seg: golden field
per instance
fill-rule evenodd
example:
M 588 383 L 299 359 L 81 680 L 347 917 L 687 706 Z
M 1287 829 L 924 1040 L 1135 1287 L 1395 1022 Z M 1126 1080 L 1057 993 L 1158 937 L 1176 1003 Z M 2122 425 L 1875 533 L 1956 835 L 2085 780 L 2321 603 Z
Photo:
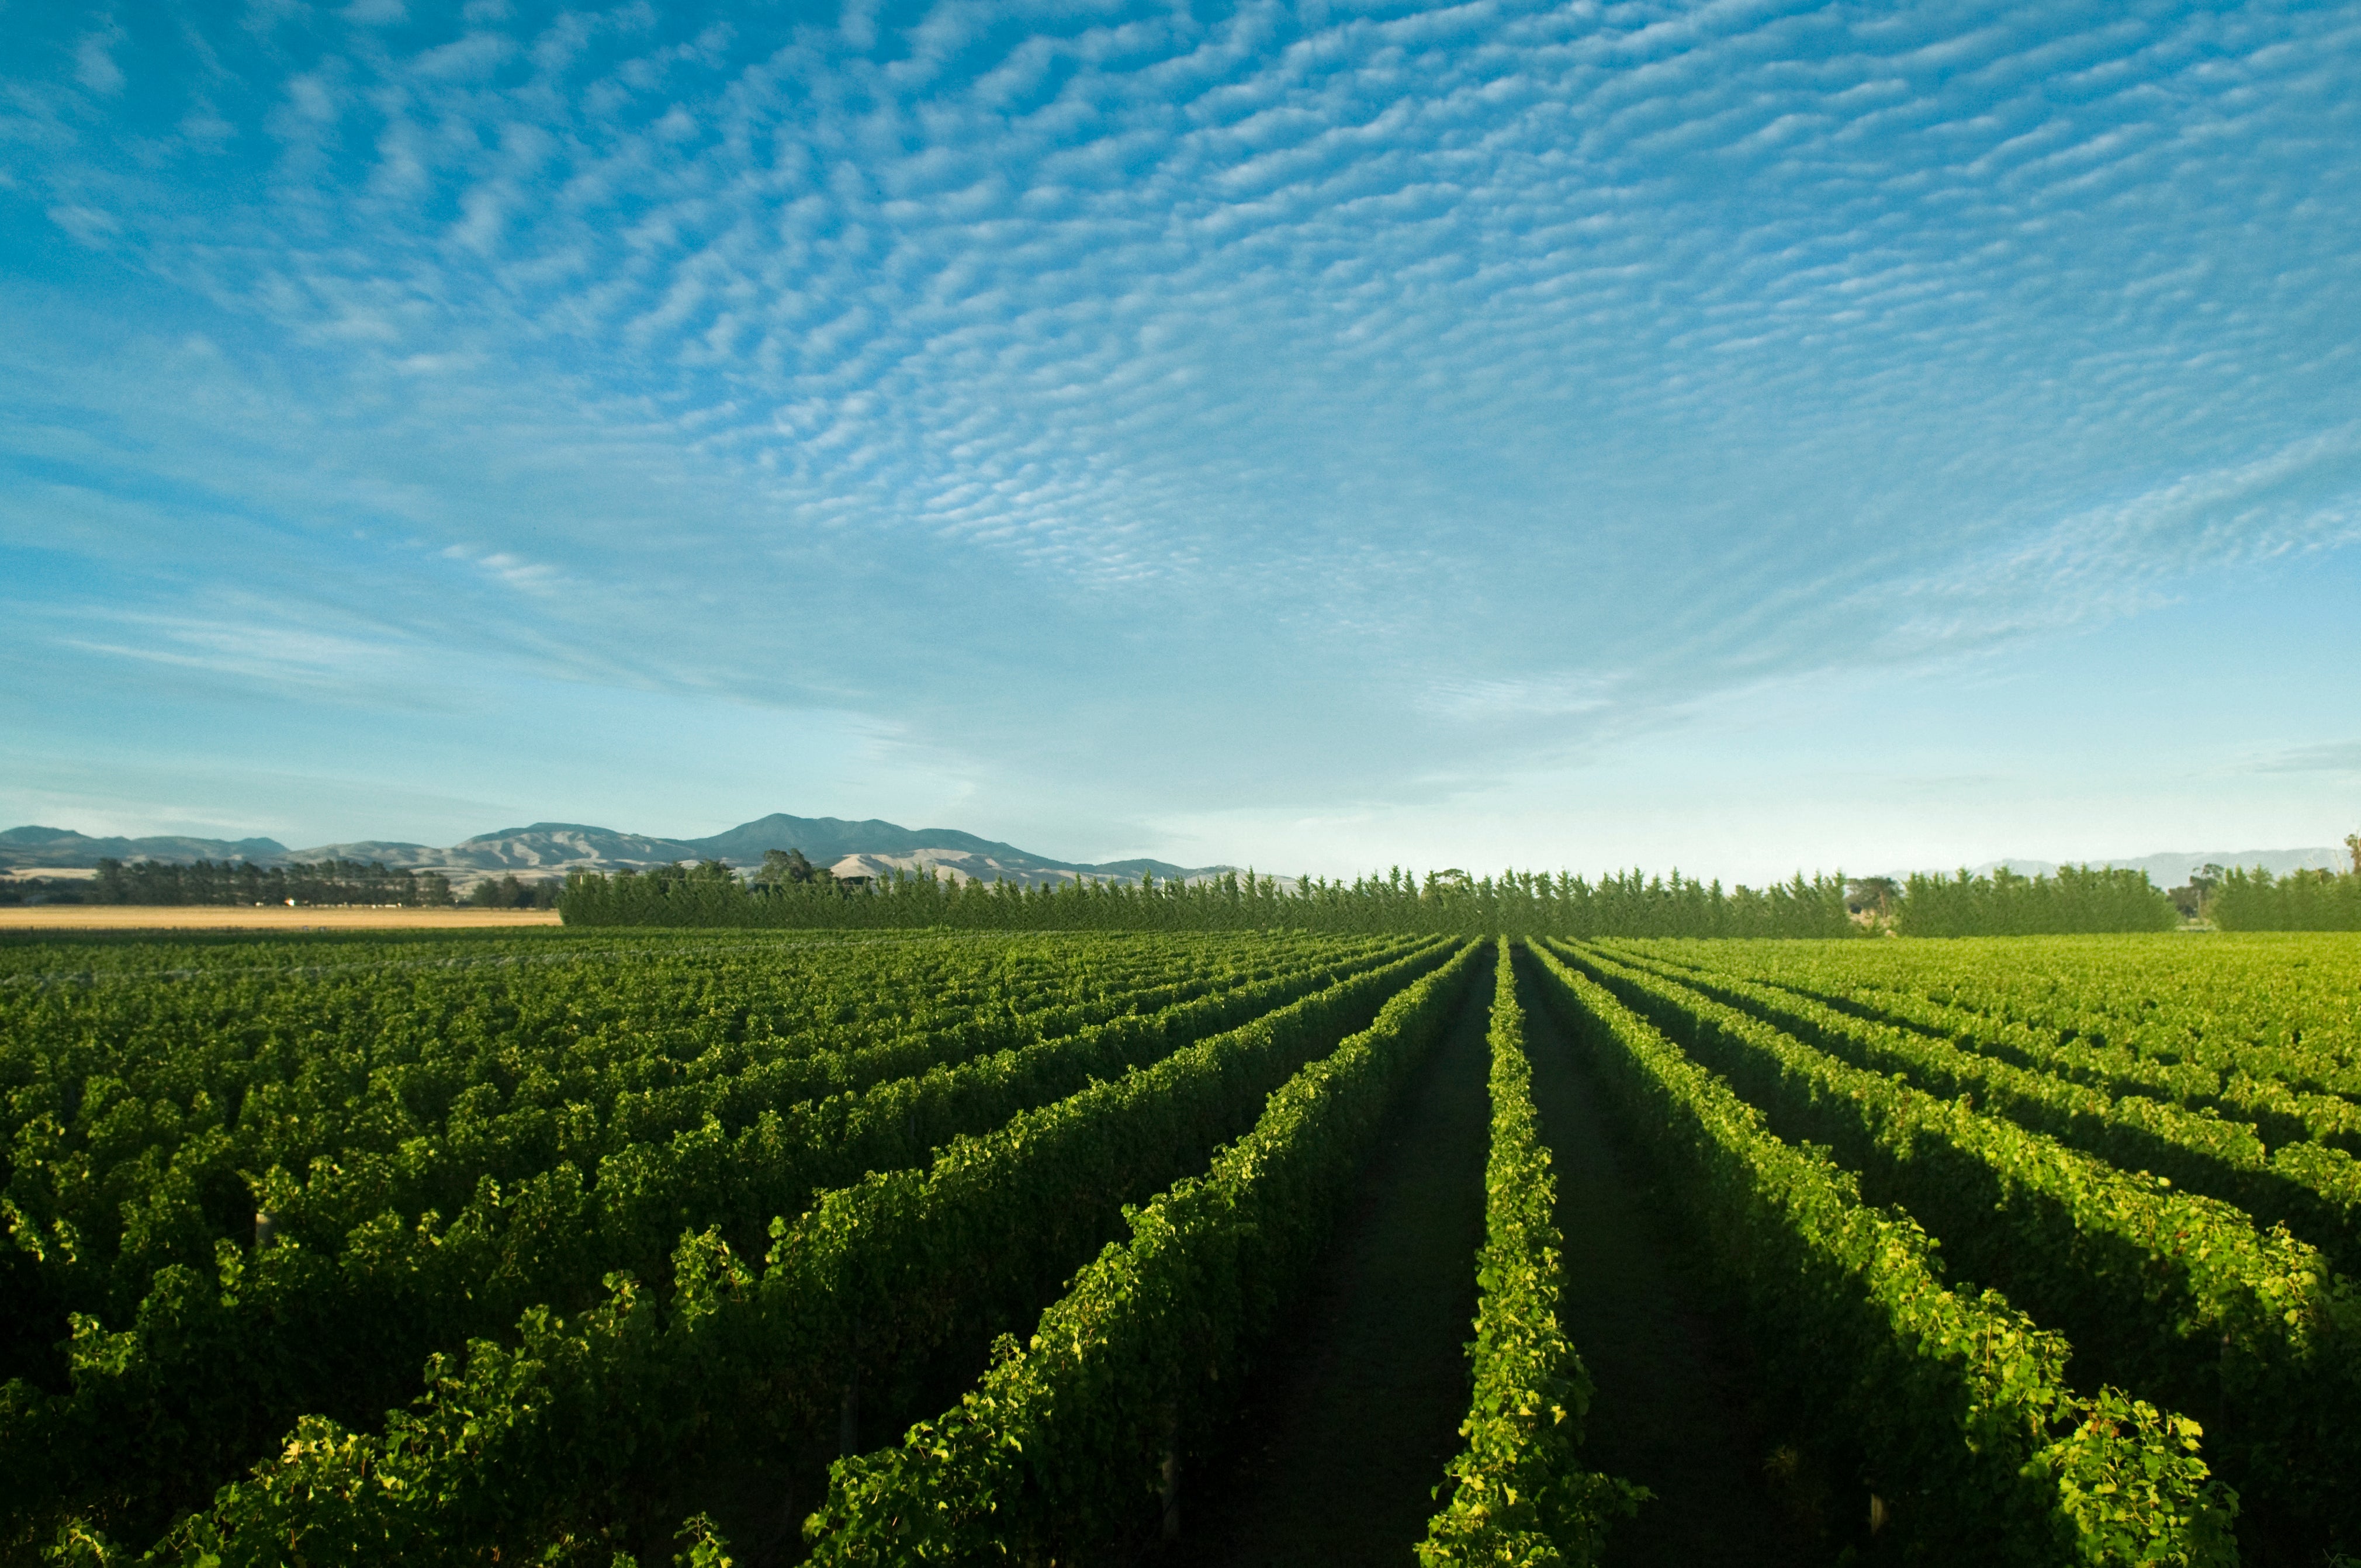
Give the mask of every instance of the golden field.
M 560 925 L 560 915 L 555 910 L 394 907 L 174 906 L 46 905 L 0 908 L 0 930 L 263 930 L 267 931 L 467 928 Z

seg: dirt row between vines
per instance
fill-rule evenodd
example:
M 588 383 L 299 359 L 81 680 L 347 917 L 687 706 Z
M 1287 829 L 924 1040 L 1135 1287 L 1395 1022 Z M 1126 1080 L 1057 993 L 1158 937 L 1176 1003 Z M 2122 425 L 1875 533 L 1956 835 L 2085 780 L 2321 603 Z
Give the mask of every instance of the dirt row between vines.
M 1222 1448 L 1201 1460 L 1183 1486 L 1182 1539 L 1156 1556 L 1169 1568 L 1291 1568 L 1316 1563 L 1411 1567 L 1466 1410 L 1488 1124 L 1488 981 L 1478 982 L 1452 1032 L 1411 1083 L 1291 1327 L 1269 1354 Z M 1601 1104 L 1571 1041 L 1555 1026 L 1529 980 L 1521 988 L 1537 1102 L 1553 1151 L 1565 1252 L 1565 1323 L 1598 1384 L 1585 1453 L 1590 1465 L 1647 1485 L 1657 1497 L 1611 1534 L 1608 1563 L 1620 1568 L 1720 1563 L 1780 1564 L 1824 1558 L 1829 1535 L 1809 1473 L 1767 1440 L 1740 1333 L 1638 1158 Z

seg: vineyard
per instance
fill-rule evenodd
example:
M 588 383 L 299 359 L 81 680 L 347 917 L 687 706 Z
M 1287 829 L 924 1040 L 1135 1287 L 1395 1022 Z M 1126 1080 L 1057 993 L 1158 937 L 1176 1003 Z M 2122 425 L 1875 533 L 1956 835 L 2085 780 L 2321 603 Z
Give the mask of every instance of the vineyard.
M 1690 1562 L 2320 1564 L 2361 1545 L 2361 938 L 2272 934 L 1798 941 L 1297 928 L 1063 932 L 581 927 L 567 930 L 169 941 L 100 937 L 0 945 L 7 1246 L 0 1255 L 0 1560 L 78 1563 L 1243 1563 L 1297 1557 L 1446 1564 Z M 1827 920 L 1831 890 L 1799 883 L 1762 919 Z

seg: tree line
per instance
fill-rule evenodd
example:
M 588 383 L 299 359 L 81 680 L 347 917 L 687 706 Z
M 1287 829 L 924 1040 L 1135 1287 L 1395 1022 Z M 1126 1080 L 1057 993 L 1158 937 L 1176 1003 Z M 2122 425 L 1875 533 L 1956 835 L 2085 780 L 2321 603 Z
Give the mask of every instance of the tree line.
M 2140 872 L 2068 868 L 2053 876 L 1914 876 L 1906 882 L 1801 875 L 1763 889 L 1631 871 L 1599 877 L 1517 872 L 1474 878 L 1457 868 L 1416 875 L 1399 869 L 1345 881 L 1305 876 L 1288 887 L 1273 877 L 1232 872 L 1197 883 L 1086 879 L 1029 889 L 1005 883 L 958 882 L 922 869 L 853 887 L 827 877 L 746 879 L 719 861 L 640 872 L 570 875 L 559 905 L 570 926 L 1199 929 L 1290 927 L 1331 932 L 1587 937 L 1841 938 L 1883 931 L 1934 936 L 2167 929 L 2179 919 L 2169 898 Z
M 2049 875 L 2025 876 L 2003 866 L 1982 877 L 1962 869 L 1954 875 L 1915 873 L 1902 884 L 1891 905 L 1891 927 L 1899 935 L 1934 937 L 2135 932 L 2169 930 L 2180 924 L 2180 915 L 2169 894 L 2156 887 L 2144 871 L 2069 865 Z
M 199 861 L 189 864 L 100 860 L 91 883 L 90 903 L 153 905 L 447 905 L 454 902 L 453 889 L 445 875 L 388 868 L 384 863 L 335 860 L 265 867 L 247 861 L 236 863 Z
M 2345 840 L 2355 861 L 2350 871 L 2298 870 L 2279 877 L 2263 869 L 2247 870 L 2235 868 L 2221 872 L 2206 893 L 2203 910 L 2219 929 L 2245 931 L 2361 931 L 2361 833 Z
M 2179 907 L 2141 872 L 2070 866 L 2031 878 L 2006 870 L 1890 878 L 1796 877 L 1764 889 L 1631 871 L 1599 877 L 1515 872 L 1474 878 L 1460 869 L 1295 882 L 1235 872 L 1197 883 L 1086 879 L 1029 889 L 921 872 L 841 880 L 796 850 L 771 850 L 749 878 L 720 861 L 555 878 L 486 877 L 462 896 L 445 874 L 345 860 L 264 867 L 249 862 L 98 861 L 94 878 L 0 881 L 0 900 L 153 905 L 363 905 L 561 908 L 568 924 L 608 926 L 1180 929 L 1290 927 L 1334 932 L 1587 937 L 1842 937 L 1882 933 L 1932 937 L 2120 932 L 2170 929 L 2182 916 L 2201 914 L 2223 930 L 2361 930 L 2361 833 L 2347 839 L 2353 869 L 2288 872 L 2207 867 Z
M 615 926 L 1177 929 L 1291 928 L 1345 933 L 1840 935 L 1850 924 L 1840 879 L 1802 879 L 1763 891 L 1630 872 L 1600 879 L 1513 872 L 1477 878 L 1455 868 L 1415 876 L 1400 870 L 1346 881 L 1305 877 L 1290 888 L 1272 876 L 1230 872 L 1197 882 L 1086 878 L 1030 888 L 1005 882 L 958 881 L 922 868 L 858 885 L 828 878 L 746 882 L 723 862 L 569 876 L 559 904 L 568 924 Z

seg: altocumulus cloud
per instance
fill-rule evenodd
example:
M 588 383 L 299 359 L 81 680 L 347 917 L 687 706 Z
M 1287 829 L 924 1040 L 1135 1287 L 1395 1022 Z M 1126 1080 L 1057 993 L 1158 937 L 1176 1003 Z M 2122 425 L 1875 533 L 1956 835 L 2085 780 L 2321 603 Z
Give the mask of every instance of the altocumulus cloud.
M 168 600 L 232 579 L 303 629 L 337 604 L 551 677 L 861 712 L 985 754 L 1022 731 L 1032 788 L 1083 775 L 1148 811 L 1308 800 L 1433 778 L 1440 745 L 1477 777 L 1491 759 L 1565 756 L 1713 693 L 1871 660 L 1932 660 L 2159 603 L 2192 576 L 2347 543 L 2356 530 L 2360 14 L 2349 7 L 1910 5 L 857 4 L 707 11 L 364 4 L 20 14 L 0 127 L 14 290 L 5 459 L 23 476 L 124 502 L 61 543 L 38 501 L 6 509 L 11 538 L 69 557 L 11 636 L 117 650 L 143 624 L 186 654 L 186 620 L 115 620 L 106 637 L 57 630 L 76 603 Z M 235 518 L 200 540 L 175 517 Z

